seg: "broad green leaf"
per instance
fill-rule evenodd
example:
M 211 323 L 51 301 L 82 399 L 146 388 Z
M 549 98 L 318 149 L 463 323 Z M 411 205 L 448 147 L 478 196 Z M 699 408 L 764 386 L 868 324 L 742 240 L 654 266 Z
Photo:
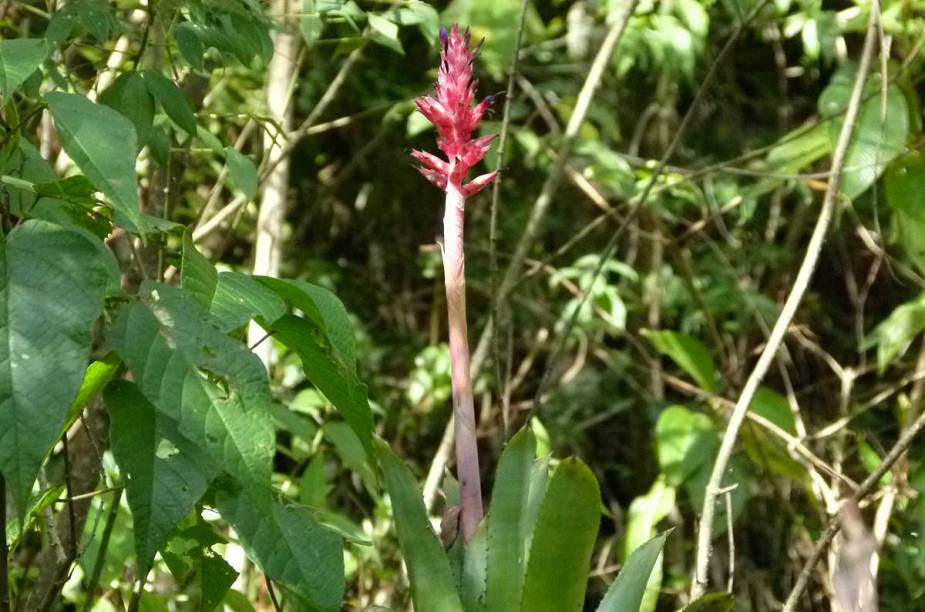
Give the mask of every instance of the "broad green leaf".
M 531 480 L 531 475 L 536 449 L 536 441 L 529 428 L 524 428 L 512 437 L 501 456 L 497 470 L 488 517 L 488 568 L 486 598 L 487 612 L 505 612 L 519 609 L 526 562 L 526 518 Z
M 332 354 L 333 350 L 321 330 L 309 320 L 286 314 L 272 324 L 271 330 L 275 338 L 296 352 L 301 359 L 306 376 L 338 410 L 363 443 L 368 452 L 371 444 L 372 418 L 368 402 L 366 385 L 362 383 Z
M 432 44 L 436 44 L 439 39 L 440 17 L 438 12 L 428 3 L 418 0 L 411 0 L 398 10 L 398 17 L 397 22 L 401 25 L 417 25 L 423 37 Z
M 915 338 L 925 329 L 925 292 L 914 299 L 901 305 L 893 310 L 863 341 L 861 345 L 861 350 L 866 350 L 876 346 L 878 366 L 881 373 L 886 370 L 893 360 L 904 352 Z
M 750 411 L 763 417 L 792 435 L 796 435 L 796 428 L 793 414 L 786 397 L 767 387 L 759 387 L 749 408 Z
M 735 604 L 735 600 L 733 595 L 729 593 L 710 593 L 685 607 L 681 612 L 731 612 L 734 608 Z
M 154 99 L 149 92 L 141 75 L 136 71 L 127 71 L 122 74 L 106 89 L 99 95 L 99 102 L 114 109 L 129 119 L 134 126 L 138 139 L 139 148 L 152 143 L 152 128 L 155 111 Z
M 634 612 L 640 610 L 650 577 L 661 554 L 665 540 L 669 532 L 664 532 L 636 549 L 626 561 L 617 578 L 611 585 L 597 610 L 599 612 Z
M 337 454 L 346 468 L 360 476 L 370 493 L 375 495 L 378 488 L 376 476 L 372 468 L 366 461 L 366 454 L 363 445 L 350 426 L 345 422 L 332 421 L 325 424 L 323 428 L 324 436 L 335 448 Z
M 886 89 L 886 109 L 882 117 L 881 79 L 875 75 L 867 81 L 865 88 L 865 98 L 861 105 L 852 141 L 846 154 L 844 173 L 842 177 L 841 190 L 847 197 L 853 199 L 867 190 L 896 156 L 902 152 L 909 136 L 910 125 L 908 104 L 899 85 L 891 84 Z M 844 122 L 842 114 L 847 106 L 855 78 L 856 66 L 847 65 L 836 73 L 818 100 L 819 112 L 825 118 L 833 117 L 829 124 L 829 135 L 833 148 Z
M 194 69 L 199 71 L 203 71 L 203 57 L 205 50 L 204 46 L 194 26 L 189 22 L 183 22 L 173 28 L 172 32 L 179 52 L 184 61 Z
M 671 406 L 663 411 L 656 425 L 656 446 L 659 464 L 668 484 L 672 486 L 678 486 L 703 465 L 712 463 L 713 456 L 718 446 L 718 440 L 716 428 L 710 418 L 703 414 L 693 412 L 682 406 Z
M 224 331 L 230 331 L 238 328 L 255 318 L 268 322 L 274 322 L 286 313 L 286 303 L 273 291 L 250 275 L 236 272 L 223 272 L 218 275 L 218 279 L 211 305 L 211 313 Z
M 335 612 L 340 609 L 344 591 L 343 542 L 340 536 L 317 521 L 311 512 L 302 507 L 273 502 L 269 510 L 253 504 L 250 496 L 240 491 L 223 491 L 218 492 L 217 504 L 222 516 L 231 523 L 248 553 L 268 577 L 284 584 L 308 602 L 308 606 L 303 609 Z
M 601 502 L 597 481 L 588 467 L 577 458 L 570 458 L 561 462 L 552 476 L 541 507 L 534 534 L 524 584 L 521 608 L 524 612 L 576 612 L 582 609 L 591 556 L 599 528 Z
M 232 147 L 225 147 L 224 152 L 230 178 L 234 187 L 240 191 L 249 201 L 255 199 L 258 189 L 259 180 L 257 169 L 253 161 L 247 156 L 241 153 Z
M 208 548 L 204 553 L 201 560 L 200 569 L 201 593 L 201 611 L 210 612 L 219 607 L 227 593 L 239 575 L 226 561 Z
M 634 499 L 630 505 L 627 518 L 626 530 L 620 557 L 625 563 L 634 551 L 655 536 L 658 523 L 668 516 L 675 506 L 676 492 L 674 487 L 666 485 L 663 473 L 658 478 L 647 493 Z M 638 612 L 653 612 L 656 608 L 663 575 L 661 557 L 658 557 L 651 571 L 643 596 L 638 608 Z
M 799 172 L 829 153 L 832 147 L 827 125 L 818 123 L 807 126 L 803 126 L 786 134 L 768 153 L 767 162 L 773 171 L 787 174 Z
M 441 612 L 462 612 L 463 608 L 455 586 L 448 560 L 439 540 L 431 528 L 420 492 L 409 468 L 381 441 L 377 441 L 376 448 L 387 490 L 389 494 L 400 545 L 407 568 L 415 610 Z
M 70 406 L 80 388 L 90 353 L 93 325 L 102 313 L 105 293 L 119 283 L 118 267 L 110 252 L 88 234 L 32 219 L 16 226 L 0 245 L 0 468 L 20 516 L 25 512 L 31 489 L 44 457 L 59 436 Z
M 208 487 L 211 475 L 208 471 L 208 461 L 202 450 L 179 433 L 178 424 L 163 412 L 158 411 L 141 393 L 136 384 L 126 381 L 115 381 L 107 387 L 104 395 L 110 418 L 110 438 L 114 455 L 126 479 L 126 496 L 133 516 L 136 554 L 142 575 L 150 569 L 156 551 L 166 540 L 167 536 L 177 523 L 191 512 Z
M 925 271 L 925 157 L 921 151 L 915 151 L 902 157 L 890 167 L 885 176 L 885 192 L 887 201 L 894 213 L 900 241 L 908 256 L 921 271 Z
M 259 281 L 271 289 L 291 306 L 302 311 L 304 318 L 288 315 L 273 321 L 270 330 L 275 338 L 297 353 L 301 357 L 306 376 L 338 410 L 360 439 L 369 454 L 371 454 L 372 415 L 369 406 L 366 387 L 356 375 L 356 348 L 353 333 L 353 324 L 342 303 L 332 293 L 321 287 L 306 282 L 281 280 L 268 277 L 257 277 Z
M 5 102 L 22 83 L 39 68 L 48 53 L 48 49 L 46 41 L 42 39 L 24 38 L 13 39 L 0 41 L 0 102 Z
M 150 93 L 160 105 L 171 120 L 192 137 L 196 137 L 197 129 L 196 118 L 186 94 L 171 80 L 158 70 L 145 70 L 142 74 L 144 82 Z
M 184 232 L 181 265 L 181 288 L 207 308 L 211 305 L 218 283 L 218 274 L 211 262 L 197 250 L 192 237 L 192 230 L 188 229 Z
M 81 170 L 108 198 L 114 209 L 123 217 L 120 223 L 132 232 L 146 232 L 149 223 L 140 213 L 135 174 L 135 156 L 138 149 L 135 130 L 130 121 L 114 110 L 104 105 L 95 104 L 83 96 L 58 92 L 52 92 L 45 95 L 63 148 Z
M 143 393 L 152 404 L 179 423 L 180 433 L 206 450 L 211 463 L 238 481 L 254 503 L 269 503 L 272 460 L 275 450 L 275 437 L 270 408 L 272 402 L 265 370 L 261 362 L 239 342 L 223 333 L 194 298 L 181 289 L 153 283 L 143 285 L 144 302 L 138 302 L 124 309 L 113 325 L 113 346 L 122 358 Z
M 300 480 L 300 502 L 306 506 L 321 509 L 327 507 L 327 498 L 333 487 L 328 483 L 325 468 L 326 457 L 323 451 L 319 451 L 312 458 L 308 466 L 303 473 Z
M 521 7 L 520 0 L 453 0 L 441 14 L 440 19 L 443 24 L 461 23 L 470 28 L 473 40 L 485 39 L 485 43 L 481 48 L 479 63 L 496 79 L 501 79 L 510 65 L 516 43 L 516 29 L 511 25 L 518 23 Z M 544 23 L 533 6 L 529 6 L 526 17 L 525 42 L 531 39 L 531 35 L 543 33 Z
M 404 56 L 404 50 L 402 44 L 398 36 L 398 26 L 387 18 L 370 12 L 367 16 L 372 35 L 372 40 L 383 46 Z
M 710 352 L 699 340 L 686 334 L 672 331 L 655 331 L 647 330 L 643 333 L 660 353 L 669 357 L 683 370 L 692 377 L 701 388 L 711 393 L 716 391 L 717 387 L 716 369 Z

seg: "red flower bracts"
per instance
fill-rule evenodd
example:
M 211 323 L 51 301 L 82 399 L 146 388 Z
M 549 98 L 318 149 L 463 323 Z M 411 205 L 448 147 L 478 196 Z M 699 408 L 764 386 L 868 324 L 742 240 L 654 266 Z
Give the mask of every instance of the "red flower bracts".
M 493 181 L 498 172 L 481 175 L 464 185 L 463 183 L 470 168 L 484 158 L 496 135 L 489 135 L 471 139 L 472 134 L 493 100 L 490 96 L 473 106 L 476 86 L 472 73 L 472 66 L 477 52 L 470 48 L 470 34 L 468 30 L 461 34 L 458 25 L 453 25 L 449 33 L 441 28 L 440 36 L 442 45 L 441 62 L 435 87 L 435 95 L 418 98 L 416 102 L 418 109 L 438 130 L 437 146 L 446 155 L 446 160 L 424 151 L 412 150 L 411 154 L 421 165 L 418 169 L 430 181 L 444 191 L 454 190 L 460 192 L 463 197 L 475 194 Z

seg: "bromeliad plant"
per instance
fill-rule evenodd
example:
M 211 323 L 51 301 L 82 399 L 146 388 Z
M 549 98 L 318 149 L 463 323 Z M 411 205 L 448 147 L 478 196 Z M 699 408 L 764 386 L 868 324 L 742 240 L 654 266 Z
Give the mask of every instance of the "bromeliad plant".
M 400 544 L 408 570 L 415 609 L 430 612 L 568 612 L 583 609 L 590 561 L 599 528 L 601 500 L 598 484 L 590 469 L 577 457 L 559 461 L 552 472 L 550 457 L 536 457 L 536 441 L 530 428 L 523 429 L 509 441 L 498 465 L 488 517 L 484 520 L 467 336 L 463 237 L 465 201 L 496 179 L 495 171 L 466 182 L 467 174 L 486 154 L 495 135 L 472 138 L 472 134 L 492 102 L 490 96 L 474 104 L 476 84 L 472 74 L 476 53 L 470 48 L 470 34 L 454 25 L 450 31 L 441 30 L 442 54 L 434 95 L 417 99 L 418 110 L 438 129 L 437 144 L 446 159 L 416 149 L 411 155 L 421 163 L 420 172 L 445 193 L 443 260 L 447 298 L 459 498 L 450 490 L 446 491 L 449 505 L 459 504 L 462 536 L 446 552 L 431 527 L 412 473 L 384 442 L 378 444 L 378 455 L 393 508 Z M 639 609 L 667 534 L 662 534 L 637 548 L 597 609 L 601 612 L 631 612 Z

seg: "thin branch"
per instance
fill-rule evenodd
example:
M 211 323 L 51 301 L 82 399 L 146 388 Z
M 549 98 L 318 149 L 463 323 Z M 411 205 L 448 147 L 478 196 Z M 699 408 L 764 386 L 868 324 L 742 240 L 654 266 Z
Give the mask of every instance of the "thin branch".
M 550 380 L 551 374 L 558 357 L 564 350 L 584 304 L 590 295 L 590 290 L 602 272 L 606 263 L 615 251 L 619 240 L 631 222 L 638 214 L 655 191 L 656 183 L 674 154 L 693 119 L 695 113 L 709 88 L 720 66 L 732 49 L 743 31 L 760 12 L 769 4 L 770 0 L 762 0 L 736 28 L 710 66 L 687 111 L 678 126 L 672 139 L 642 192 L 633 202 L 629 210 L 605 246 L 588 284 L 588 288 L 574 310 L 549 358 L 536 390 L 534 403 L 527 416 L 528 420 L 538 411 Z
M 500 192 L 503 175 L 502 169 L 506 151 L 515 81 L 529 0 L 522 0 L 518 26 L 508 78 L 497 155 L 496 169 L 498 173 L 493 185 L 490 212 L 489 243 L 489 257 L 491 300 L 492 342 L 496 384 L 500 392 L 502 385 L 500 370 L 500 348 L 498 332 L 499 306 L 498 291 L 497 232 L 497 218 L 500 201 Z M 502 411 L 502 418 L 505 437 L 507 436 L 509 424 L 506 411 Z
M 105 561 L 107 552 L 115 522 L 118 515 L 123 489 L 117 488 L 113 497 L 103 532 L 101 536 L 98 552 L 88 579 L 86 591 L 87 601 L 84 611 L 89 612 L 93 606 L 95 600 L 95 596 L 99 581 Z
M 842 504 L 842 508 L 853 503 L 857 504 L 867 496 L 910 446 L 916 437 L 925 427 L 925 411 L 916 420 L 902 435 L 877 468 L 866 478 L 852 495 L 846 504 Z M 840 530 L 840 512 L 831 517 L 827 527 L 800 573 L 796 582 L 785 603 L 782 612 L 794 612 L 797 604 L 807 586 L 812 573 L 828 546 Z
M 691 600 L 699 599 L 706 592 L 711 551 L 716 498 L 722 486 L 722 480 L 733 451 L 738 434 L 757 390 L 776 354 L 792 321 L 812 278 L 836 205 L 846 156 L 860 108 L 860 104 L 876 38 L 877 11 L 872 11 L 859 67 L 839 137 L 833 152 L 832 175 L 823 198 L 821 210 L 796 278 L 763 351 L 745 384 L 728 423 L 706 491 L 699 529 L 695 573 L 691 591 Z
M 267 591 L 273 605 L 275 612 L 282 612 L 282 609 L 276 595 L 272 582 L 268 576 L 264 576 Z

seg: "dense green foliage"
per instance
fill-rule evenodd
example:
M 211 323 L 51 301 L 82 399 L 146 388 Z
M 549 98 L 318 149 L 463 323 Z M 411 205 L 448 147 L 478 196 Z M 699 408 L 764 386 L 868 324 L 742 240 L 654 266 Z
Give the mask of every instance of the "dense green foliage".
M 925 414 L 925 166 L 920 95 L 925 65 L 925 4 L 920 0 L 865 1 L 643 0 L 376 2 L 353 0 L 15 0 L 0 4 L 0 499 L 9 565 L 0 565 L 16 610 L 399 610 L 534 611 L 779 610 L 835 512 Z M 469 200 L 466 217 L 469 318 L 487 519 L 470 542 L 454 537 L 452 518 L 458 495 L 445 445 L 451 388 L 439 246 L 441 194 L 415 172 L 407 151 L 432 147 L 433 131 L 412 104 L 434 81 L 440 26 L 456 21 L 484 40 L 476 66 L 479 94 L 496 97 L 482 133 L 506 132 L 503 160 L 496 144 L 485 164 L 502 170 L 500 183 Z M 842 518 L 846 533 L 816 567 L 796 609 L 826 609 L 853 585 L 875 584 L 881 611 L 925 607 L 925 442 L 917 440 Z M 815 274 L 737 439 L 716 508 L 710 581 L 714 593 L 693 603 L 690 597 L 700 511 L 727 420 L 795 280 L 821 206 L 858 71 L 865 79 L 831 226 Z M 598 50 L 633 7 L 596 88 L 587 83 Z M 874 9 L 881 15 L 869 75 L 860 68 L 865 32 Z M 275 241 L 281 264 L 271 275 L 255 264 L 261 240 Z M 276 194 L 287 205 L 279 232 L 257 220 Z M 523 9 L 524 27 L 512 92 L 506 92 Z M 279 80 L 270 69 L 282 54 L 288 63 Z

